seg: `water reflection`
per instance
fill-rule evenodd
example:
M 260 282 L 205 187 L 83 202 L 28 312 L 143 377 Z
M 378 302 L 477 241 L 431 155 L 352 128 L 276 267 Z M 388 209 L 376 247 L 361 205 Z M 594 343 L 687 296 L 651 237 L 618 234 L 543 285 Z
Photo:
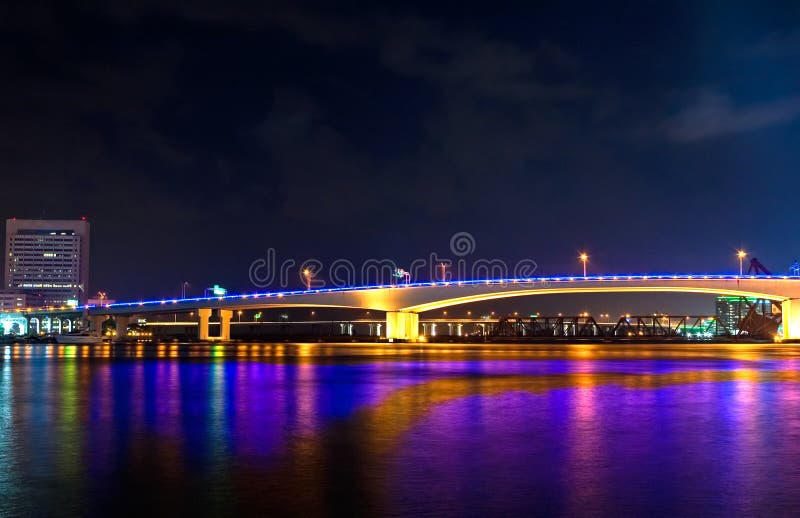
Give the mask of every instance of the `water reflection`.
M 630 514 L 780 514 L 800 503 L 795 488 L 800 475 L 800 358 L 785 346 L 619 346 L 615 345 L 442 347 L 312 344 L 243 344 L 191 347 L 175 343 L 154 346 L 4 346 L 0 359 L 0 514 L 68 515 L 85 513 L 110 514 L 121 511 L 227 515 L 253 511 L 299 514 L 529 514 L 529 510 L 556 515 L 609 514 L 622 507 Z

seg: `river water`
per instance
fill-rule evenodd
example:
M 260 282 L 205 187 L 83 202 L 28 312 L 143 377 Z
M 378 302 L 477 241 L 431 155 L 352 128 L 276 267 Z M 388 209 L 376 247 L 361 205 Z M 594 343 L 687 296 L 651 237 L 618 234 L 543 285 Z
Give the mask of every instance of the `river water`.
M 795 514 L 800 506 L 800 354 L 797 346 L 740 344 L 721 345 L 605 344 L 502 345 L 244 344 L 209 346 L 167 344 L 158 346 L 0 345 L 0 516 L 107 516 L 116 514 L 452 516 L 517 515 L 590 516 L 769 516 Z

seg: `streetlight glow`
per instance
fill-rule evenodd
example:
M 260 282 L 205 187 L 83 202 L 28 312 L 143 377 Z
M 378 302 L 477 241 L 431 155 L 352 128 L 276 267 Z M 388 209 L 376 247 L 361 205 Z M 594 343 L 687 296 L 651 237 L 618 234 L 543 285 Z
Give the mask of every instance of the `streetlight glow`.
M 742 251 L 741 249 L 737 251 L 737 256 L 739 260 L 739 263 L 740 271 L 739 273 L 741 277 L 743 274 L 743 260 L 746 256 L 747 254 L 743 249 Z
M 587 269 L 588 254 L 585 252 L 581 252 L 578 258 L 583 264 L 583 278 L 587 277 Z

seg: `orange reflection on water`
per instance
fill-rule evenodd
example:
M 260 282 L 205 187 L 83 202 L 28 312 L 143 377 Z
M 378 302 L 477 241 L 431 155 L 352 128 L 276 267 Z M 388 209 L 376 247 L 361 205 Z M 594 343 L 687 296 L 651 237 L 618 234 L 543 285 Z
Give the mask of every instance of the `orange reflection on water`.
M 573 393 L 571 404 L 572 417 L 569 429 L 570 439 L 568 446 L 567 459 L 568 464 L 562 472 L 567 477 L 568 497 L 567 505 L 571 508 L 571 514 L 578 515 L 602 493 L 605 481 L 595 478 L 600 471 L 595 468 L 603 462 L 603 443 L 605 439 L 602 419 L 598 418 L 596 409 L 598 394 L 594 389 L 595 381 L 590 375 L 579 374 L 571 376 L 575 389 Z M 587 362 L 580 362 L 578 370 L 588 370 Z M 592 354 L 589 350 L 581 354 Z

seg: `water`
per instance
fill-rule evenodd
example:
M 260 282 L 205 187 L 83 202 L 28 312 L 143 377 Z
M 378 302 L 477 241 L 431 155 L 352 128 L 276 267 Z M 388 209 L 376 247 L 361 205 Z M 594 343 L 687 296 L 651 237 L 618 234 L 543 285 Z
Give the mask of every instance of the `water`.
M 360 515 L 753 516 L 794 514 L 800 501 L 800 354 L 792 346 L 720 345 L 572 345 L 414 346 L 299 344 L 211 346 L 0 346 L 0 516 L 106 516 L 114 514 L 239 515 Z

